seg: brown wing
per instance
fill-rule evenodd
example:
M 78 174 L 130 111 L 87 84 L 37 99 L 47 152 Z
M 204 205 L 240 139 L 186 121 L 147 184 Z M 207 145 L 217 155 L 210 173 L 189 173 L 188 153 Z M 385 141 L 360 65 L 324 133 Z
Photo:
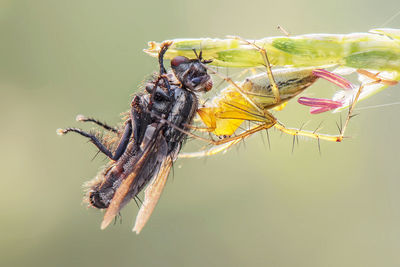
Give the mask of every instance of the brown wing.
M 120 207 L 122 203 L 130 189 L 133 182 L 137 176 L 140 171 L 140 166 L 142 166 L 145 162 L 146 158 L 146 154 L 144 153 L 139 159 L 136 164 L 137 168 L 125 179 L 123 180 L 114 195 L 108 208 L 107 209 L 102 222 L 101 225 L 101 229 L 103 230 L 109 225 L 120 210 Z
M 160 169 L 157 176 L 153 180 L 147 187 L 145 190 L 145 196 L 144 201 L 140 209 L 136 218 L 135 224 L 132 231 L 136 232 L 138 235 L 149 219 L 161 195 L 167 179 L 172 165 L 173 161 L 171 157 L 167 156 Z
M 148 167 L 149 161 L 150 159 L 154 159 L 153 155 L 159 153 L 160 153 L 159 157 L 161 158 L 163 163 L 166 156 L 166 143 L 165 139 L 161 133 L 160 135 L 157 128 L 153 133 L 153 134 L 146 146 L 144 150 L 138 157 L 137 161 L 135 162 L 133 171 L 123 180 L 114 195 L 108 208 L 107 209 L 101 224 L 101 229 L 105 229 L 109 225 L 120 210 L 123 202 L 127 195 L 130 191 L 133 183 L 138 177 L 141 173 L 144 168 Z M 143 177 L 149 180 L 153 177 Z

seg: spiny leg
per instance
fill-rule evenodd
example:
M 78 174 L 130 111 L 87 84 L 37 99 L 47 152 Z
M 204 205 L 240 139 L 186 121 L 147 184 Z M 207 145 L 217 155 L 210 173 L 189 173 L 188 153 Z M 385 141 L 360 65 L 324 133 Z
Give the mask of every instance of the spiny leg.
M 215 129 L 213 128 L 212 128 L 204 126 L 197 126 L 189 124 L 184 124 L 184 127 L 186 127 L 193 130 L 200 132 L 211 132 Z
M 339 135 L 330 135 L 317 133 L 318 128 L 314 132 L 299 130 L 301 129 L 290 128 L 286 128 L 283 124 L 278 121 L 274 126 L 276 128 L 282 132 L 295 136 L 303 136 L 317 139 L 318 141 L 320 140 L 324 140 L 334 142 L 340 142 L 344 139 L 344 135 L 349 122 L 352 117 L 354 116 L 353 113 L 355 106 L 362 91 L 366 84 L 361 84 L 358 89 L 357 93 L 349 109 L 344 125 L 340 128 L 340 132 Z M 377 82 L 371 82 L 373 83 L 368 83 L 370 84 L 375 83 Z
M 343 126 L 340 130 L 340 136 L 343 138 L 346 129 L 351 118 L 354 117 L 353 112 L 356 105 L 364 87 L 370 85 L 375 84 L 379 84 L 379 83 L 390 86 L 391 85 L 395 85 L 399 82 L 396 81 L 384 79 L 378 77 L 379 73 L 375 74 L 372 73 L 362 69 L 357 69 L 357 72 L 362 75 L 366 76 L 372 79 L 373 79 L 373 81 L 365 84 L 361 84 L 357 92 L 357 93 L 352 101 L 352 103 L 349 108 L 348 114 L 346 118 L 345 122 Z
M 194 158 L 205 157 L 217 154 L 221 152 L 227 151 L 229 148 L 243 140 L 244 139 L 238 139 L 213 147 L 212 148 L 199 151 L 195 152 L 181 153 L 177 156 L 180 158 Z
M 94 135 L 77 128 L 58 129 L 57 132 L 59 135 L 63 135 L 68 133 L 70 132 L 74 132 L 79 134 L 90 139 L 91 142 L 103 153 L 111 159 L 114 160 L 118 160 L 122 155 L 125 151 L 128 144 L 131 136 L 132 134 L 132 125 L 130 120 L 129 119 L 126 123 L 124 132 L 121 138 L 116 150 L 115 150 L 114 154 Z
M 244 99 L 251 105 L 260 113 L 262 114 L 263 112 L 263 108 L 258 106 L 257 104 L 248 97 L 246 92 L 237 84 L 229 77 L 225 76 L 218 72 L 205 65 L 204 66 L 210 73 L 218 76 L 222 79 L 233 86 L 235 90 L 237 90 Z
M 262 123 L 255 126 L 235 136 L 231 137 L 227 137 L 220 140 L 210 140 L 181 129 L 175 125 L 169 123 L 171 127 L 176 128 L 189 136 L 200 140 L 216 146 L 217 147 L 197 152 L 190 153 L 186 153 L 179 157 L 186 158 L 201 157 L 213 155 L 224 151 L 248 137 L 255 133 L 263 130 L 267 130 L 272 127 L 274 127 L 284 133 L 295 136 L 303 136 L 319 140 L 323 140 L 335 142 L 341 142 L 343 138 L 342 134 L 338 136 L 332 135 L 322 134 L 317 132 L 318 128 L 314 132 L 291 128 L 286 128 L 283 124 L 276 120 L 274 116 L 268 112 L 265 113 L 265 119 Z
M 242 141 L 246 138 L 258 132 L 263 130 L 267 130 L 274 126 L 275 121 L 269 123 L 265 122 L 252 127 L 250 129 L 246 130 L 235 136 L 229 137 L 224 138 L 220 140 L 214 140 L 210 139 L 210 140 L 200 137 L 191 133 L 187 134 L 189 135 L 203 141 L 215 146 L 209 149 L 204 150 L 196 152 L 183 153 L 178 157 L 183 158 L 187 158 L 202 157 L 214 155 L 225 151 L 234 145 Z M 269 135 L 268 137 L 268 143 L 269 141 Z
M 191 153 L 185 153 L 182 157 L 186 158 L 199 157 L 214 155 L 220 152 L 222 152 L 229 148 L 233 145 L 238 143 L 253 134 L 264 129 L 267 130 L 272 127 L 274 127 L 282 132 L 293 136 L 295 142 L 297 136 L 302 136 L 317 139 L 318 141 L 323 140 L 334 142 L 341 142 L 344 137 L 344 131 L 341 132 L 340 135 L 331 135 L 318 133 L 319 127 L 314 131 L 306 131 L 301 129 L 303 126 L 299 129 L 293 128 L 287 128 L 280 122 L 273 117 L 273 115 L 268 112 L 264 115 L 266 116 L 266 121 L 261 124 L 251 128 L 243 132 L 236 136 L 232 137 L 225 138 L 221 140 L 211 141 L 208 141 L 212 144 L 217 146 L 217 147 L 202 151 Z
M 343 136 L 339 135 L 340 136 L 334 135 L 322 134 L 315 131 L 312 132 L 310 131 L 301 130 L 296 128 L 289 128 L 285 127 L 282 123 L 278 122 L 274 125 L 275 128 L 284 133 L 294 136 L 302 136 L 312 138 L 319 140 L 319 139 L 334 142 L 341 142 L 343 138 Z
M 256 132 L 263 130 L 267 130 L 272 127 L 274 127 L 284 133 L 294 136 L 294 137 L 301 136 L 317 139 L 318 141 L 318 147 L 320 147 L 319 140 L 324 140 L 334 142 L 341 142 L 344 138 L 344 134 L 350 120 L 352 118 L 354 109 L 358 99 L 365 85 L 362 84 L 358 89 L 357 93 L 349 110 L 344 126 L 340 130 L 340 135 L 331 135 L 318 133 L 319 127 L 313 132 L 300 129 L 291 128 L 287 128 L 280 122 L 273 117 L 273 115 L 268 112 L 264 112 L 265 120 L 262 124 L 245 131 L 238 135 L 234 137 L 230 137 L 215 141 L 210 139 L 208 142 L 219 147 L 211 148 L 211 149 L 198 152 L 184 154 L 183 157 L 187 158 L 192 157 L 201 157 L 205 156 L 214 155 L 220 152 L 224 151 L 230 147 L 235 144 Z M 371 83 L 378 83 L 375 81 Z
M 220 152 L 224 151 L 233 145 L 241 141 L 255 133 L 263 130 L 267 130 L 272 127 L 274 127 L 284 133 L 295 136 L 303 136 L 319 140 L 323 140 L 335 142 L 341 142 L 343 138 L 343 134 L 339 135 L 339 136 L 323 134 L 317 132 L 318 128 L 314 132 L 301 130 L 302 129 L 287 128 L 281 123 L 269 112 L 265 112 L 263 121 L 260 119 L 261 124 L 259 124 L 235 136 L 231 137 L 227 137 L 220 140 L 213 140 L 207 139 L 192 133 L 184 130 L 175 125 L 170 122 L 166 121 L 166 123 L 189 136 L 219 147 L 213 148 L 199 152 L 189 153 L 184 154 L 182 157 L 188 158 L 193 157 L 201 157 L 205 156 L 214 155 Z
M 101 127 L 105 129 L 106 130 L 116 133 L 118 133 L 118 131 L 117 129 L 113 127 L 108 125 L 108 124 L 101 122 L 98 120 L 93 118 L 87 117 L 86 117 L 83 115 L 77 115 L 76 120 L 76 121 L 83 122 L 92 122 Z
M 273 93 L 275 98 L 275 103 L 277 103 L 281 102 L 280 93 L 279 94 L 279 89 L 275 81 L 272 71 L 270 62 L 265 48 L 259 46 L 253 42 L 249 42 L 249 41 L 237 36 L 233 37 L 238 40 L 240 40 L 254 47 L 261 53 L 264 63 L 265 66 L 267 70 L 267 74 L 271 84 Z
M 224 151 L 234 144 L 235 144 L 256 132 L 274 127 L 284 133 L 294 136 L 295 139 L 297 135 L 298 136 L 303 136 L 311 138 L 317 139 L 318 141 L 323 140 L 334 142 L 341 142 L 344 137 L 344 131 L 347 125 L 352 113 L 354 106 L 350 111 L 344 127 L 342 129 L 340 135 L 331 135 L 318 133 L 319 128 L 312 132 L 310 131 L 305 131 L 301 129 L 287 128 L 281 123 L 273 117 L 273 115 L 265 111 L 263 115 L 264 118 L 259 120 L 262 124 L 245 131 L 238 135 L 234 137 L 230 137 L 219 140 L 209 140 L 208 142 L 212 144 L 221 147 L 211 148 L 211 149 L 193 153 L 188 153 L 183 156 L 186 157 L 198 157 L 212 155 L 216 154 L 220 152 Z M 363 86 L 360 86 L 358 94 L 356 97 L 355 102 L 358 98 L 358 97 L 362 90 Z M 245 109 L 240 112 L 244 113 Z
M 351 105 L 349 108 L 348 114 L 346 118 L 345 122 L 342 128 L 341 127 L 340 137 L 343 139 L 344 134 L 350 120 L 353 116 L 353 112 L 359 98 L 363 89 L 366 86 L 363 84 L 361 84 L 357 92 L 356 96 L 355 96 Z M 372 82 L 365 85 L 376 83 L 380 83 L 379 82 Z
M 243 132 L 236 136 L 232 137 L 227 137 L 220 140 L 218 140 L 208 139 L 198 135 L 194 134 L 187 130 L 183 129 L 169 121 L 154 113 L 150 114 L 160 120 L 160 122 L 168 124 L 171 127 L 187 135 L 188 136 L 202 141 L 213 145 L 219 145 L 227 143 L 238 139 L 241 140 L 252 134 L 265 129 L 271 128 L 275 122 L 275 121 L 271 123 L 263 123 L 256 126 L 244 132 Z M 271 115 L 274 120 L 275 118 Z

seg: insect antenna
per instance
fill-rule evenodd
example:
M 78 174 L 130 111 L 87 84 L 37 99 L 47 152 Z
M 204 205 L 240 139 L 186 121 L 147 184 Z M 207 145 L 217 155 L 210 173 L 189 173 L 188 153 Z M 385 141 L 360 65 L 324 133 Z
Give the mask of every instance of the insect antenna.
M 197 50 L 194 48 L 192 49 L 197 59 L 203 64 L 208 64 L 212 62 L 214 60 L 203 60 L 202 53 L 202 48 L 200 43 L 200 50 L 199 54 L 197 54 Z
M 198 54 L 196 49 L 194 48 L 192 49 L 197 59 L 200 59 L 199 54 Z M 202 51 L 200 51 L 200 57 L 202 55 Z

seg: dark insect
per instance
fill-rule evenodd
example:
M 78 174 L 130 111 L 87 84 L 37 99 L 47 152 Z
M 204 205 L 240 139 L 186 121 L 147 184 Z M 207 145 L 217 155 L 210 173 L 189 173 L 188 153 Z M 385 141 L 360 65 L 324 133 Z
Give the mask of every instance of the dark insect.
M 111 159 L 109 164 L 89 185 L 87 196 L 89 202 L 94 208 L 107 209 L 101 227 L 102 229 L 106 228 L 123 207 L 132 199 L 137 198 L 138 193 L 147 185 L 144 201 L 138 213 L 133 231 L 140 232 L 149 218 L 161 194 L 173 163 L 176 159 L 186 135 L 193 118 L 198 108 L 198 102 L 196 93 L 209 91 L 212 87 L 212 81 L 204 65 L 210 61 L 202 60 L 201 53 L 195 60 L 180 56 L 174 58 L 171 62 L 172 72 L 167 73 L 163 63 L 163 56 L 172 42 L 165 42 L 159 54 L 159 63 L 160 71 L 157 77 L 147 83 L 145 87 L 145 92 L 135 95 L 131 103 L 131 109 L 122 129 L 118 130 L 94 119 L 77 116 L 79 121 L 92 122 L 117 135 L 119 140 L 113 153 L 110 144 L 106 144 L 95 135 L 76 128 L 69 128 L 57 130 L 59 134 L 74 132 L 86 137 L 104 154 Z

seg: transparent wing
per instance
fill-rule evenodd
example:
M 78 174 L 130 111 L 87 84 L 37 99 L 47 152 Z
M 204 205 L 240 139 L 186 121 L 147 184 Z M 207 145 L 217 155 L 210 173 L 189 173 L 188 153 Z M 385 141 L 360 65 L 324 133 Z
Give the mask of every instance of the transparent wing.
M 132 190 L 132 187 L 135 180 L 144 180 L 144 182 L 152 180 L 152 176 L 159 176 L 158 166 L 163 166 L 167 158 L 167 145 L 164 137 L 158 130 L 154 130 L 149 126 L 148 132 L 147 130 L 145 134 L 151 138 L 144 140 L 145 148 L 141 154 L 137 158 L 137 160 L 134 164 L 134 169 L 121 183 L 121 184 L 116 191 L 110 204 L 105 214 L 101 225 L 101 229 L 105 229 L 109 225 L 120 210 L 125 199 Z M 152 174 L 153 171 L 157 174 Z
M 167 179 L 173 162 L 173 160 L 171 157 L 167 156 L 164 161 L 157 175 L 147 187 L 145 190 L 145 196 L 144 201 L 140 209 L 136 218 L 135 224 L 132 231 L 135 231 L 138 235 L 149 219 L 161 195 Z

